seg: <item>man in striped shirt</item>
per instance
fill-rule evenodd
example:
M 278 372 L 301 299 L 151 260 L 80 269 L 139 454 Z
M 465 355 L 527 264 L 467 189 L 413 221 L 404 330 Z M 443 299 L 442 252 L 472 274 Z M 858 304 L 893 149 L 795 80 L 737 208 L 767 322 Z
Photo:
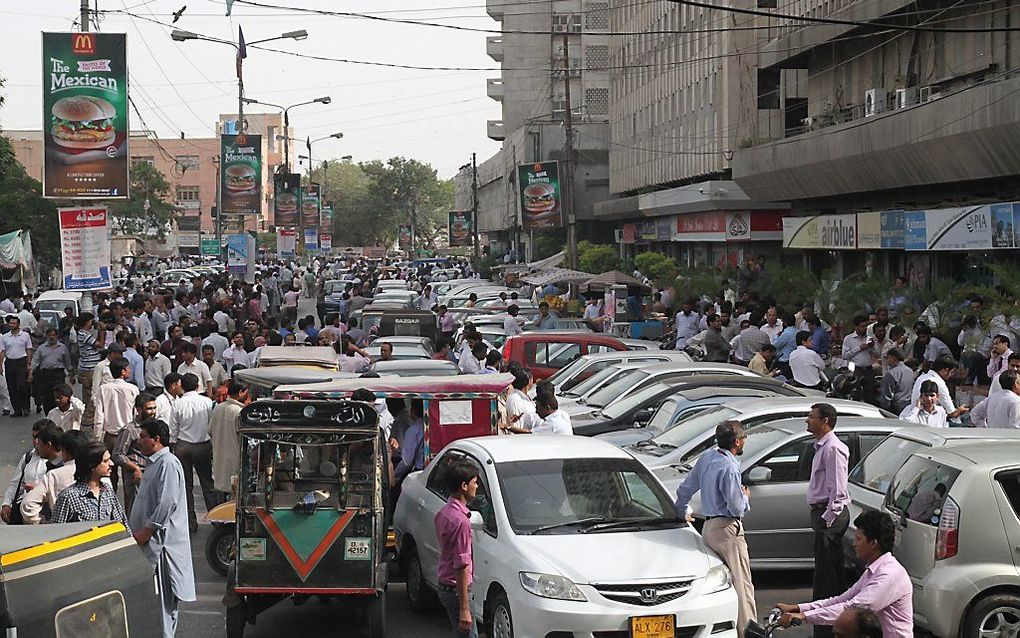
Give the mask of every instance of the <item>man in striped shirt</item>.
M 100 360 L 100 349 L 95 336 L 92 332 L 94 325 L 94 319 L 93 314 L 85 312 L 76 321 L 77 342 L 79 351 L 78 379 L 82 386 L 82 398 L 85 403 L 85 409 L 82 419 L 82 425 L 91 428 L 94 424 L 94 417 L 95 409 L 93 395 L 93 374 L 96 366 Z

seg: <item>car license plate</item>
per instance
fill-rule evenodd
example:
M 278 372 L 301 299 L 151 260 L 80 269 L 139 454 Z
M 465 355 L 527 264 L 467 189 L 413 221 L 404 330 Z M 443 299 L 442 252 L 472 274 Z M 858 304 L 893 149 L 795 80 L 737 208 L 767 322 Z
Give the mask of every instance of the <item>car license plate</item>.
M 658 616 L 639 616 L 630 618 L 630 638 L 675 638 L 675 615 L 660 615 Z

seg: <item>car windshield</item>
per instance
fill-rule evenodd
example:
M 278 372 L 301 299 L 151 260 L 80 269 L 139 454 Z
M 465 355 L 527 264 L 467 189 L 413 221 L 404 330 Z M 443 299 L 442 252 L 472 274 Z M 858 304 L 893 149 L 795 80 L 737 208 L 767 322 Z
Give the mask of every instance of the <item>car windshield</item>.
M 588 366 L 589 362 L 585 357 L 581 357 L 560 369 L 546 380 L 553 385 L 559 395 L 560 389 L 568 389 L 564 384 L 564 380 L 571 379 L 575 376 L 577 372 Z
M 675 516 L 671 499 L 645 467 L 633 458 L 580 458 L 522 461 L 497 464 L 497 472 L 510 525 L 516 534 L 548 533 L 552 534 L 577 533 L 590 530 L 590 525 L 628 521 L 638 523 L 667 523 L 683 524 Z M 610 531 L 623 530 L 627 527 L 613 527 Z
M 594 393 L 588 397 L 585 403 L 590 407 L 597 408 L 601 408 L 607 405 L 614 400 L 622 396 L 645 379 L 652 375 L 639 369 L 630 371 Z
M 632 411 L 641 407 L 646 403 L 653 401 L 658 395 L 669 387 L 663 384 L 655 383 L 617 401 L 615 401 L 606 406 L 602 413 L 603 417 L 609 419 L 615 419 L 623 416 Z
M 857 465 L 850 474 L 848 479 L 851 483 L 870 490 L 885 494 L 895 474 L 911 455 L 916 451 L 925 446 L 923 443 L 893 435 L 886 438 L 882 441 L 863 459 Z
M 325 294 L 341 293 L 346 289 L 347 282 L 343 281 L 326 281 Z
M 576 385 L 568 391 L 563 392 L 561 396 L 568 397 L 578 397 L 583 396 L 594 389 L 600 386 L 609 379 L 622 371 L 618 367 L 610 366 L 599 371 L 584 381 Z
M 784 440 L 789 436 L 790 432 L 765 425 L 761 425 L 750 428 L 745 432 L 747 436 L 743 450 L 744 457 L 750 458 Z M 678 462 L 692 465 L 706 450 L 715 447 L 714 430 L 710 432 L 704 432 L 704 441 L 682 457 Z
M 691 416 L 675 423 L 674 426 L 655 436 L 652 440 L 655 444 L 668 446 L 674 448 L 683 446 L 699 436 L 706 431 L 713 431 L 718 424 L 724 421 L 736 418 L 739 414 L 737 411 L 723 406 L 717 406 Z

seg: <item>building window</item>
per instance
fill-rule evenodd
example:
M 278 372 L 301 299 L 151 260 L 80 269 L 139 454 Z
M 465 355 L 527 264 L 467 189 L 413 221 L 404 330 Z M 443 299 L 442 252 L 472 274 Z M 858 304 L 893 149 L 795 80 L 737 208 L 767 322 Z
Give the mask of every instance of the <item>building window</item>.
M 275 139 L 278 132 L 278 126 L 267 126 L 267 137 L 268 145 L 270 152 L 279 152 L 279 142 Z
M 581 15 L 574 13 L 553 13 L 553 33 L 581 33 Z
M 609 88 L 585 88 L 585 103 L 589 114 L 594 115 L 604 115 L 608 114 L 609 92 Z
M 199 187 L 191 185 L 176 185 L 176 202 L 178 207 L 188 210 L 200 210 L 200 200 Z
M 185 169 L 198 167 L 199 163 L 199 157 L 196 155 L 177 155 L 175 158 L 177 164 Z
M 585 47 L 585 65 L 587 70 L 598 70 L 607 69 L 609 65 L 609 49 L 608 45 L 589 45 Z
M 154 156 L 132 156 L 132 162 L 138 162 L 145 163 L 150 165 L 154 165 Z
M 590 2 L 586 4 L 585 15 L 585 28 L 588 30 L 607 30 L 609 26 L 609 6 L 608 2 Z

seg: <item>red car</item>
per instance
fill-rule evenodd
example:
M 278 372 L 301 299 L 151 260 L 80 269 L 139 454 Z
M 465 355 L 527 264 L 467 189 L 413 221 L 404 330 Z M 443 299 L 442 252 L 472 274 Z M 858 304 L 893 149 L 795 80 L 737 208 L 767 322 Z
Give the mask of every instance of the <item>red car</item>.
M 623 351 L 628 349 L 620 340 L 608 335 L 593 333 L 558 333 L 554 331 L 535 331 L 511 337 L 504 344 L 502 351 L 505 362 L 515 361 L 530 369 L 536 380 L 547 378 L 578 357 L 589 354 L 612 351 Z

